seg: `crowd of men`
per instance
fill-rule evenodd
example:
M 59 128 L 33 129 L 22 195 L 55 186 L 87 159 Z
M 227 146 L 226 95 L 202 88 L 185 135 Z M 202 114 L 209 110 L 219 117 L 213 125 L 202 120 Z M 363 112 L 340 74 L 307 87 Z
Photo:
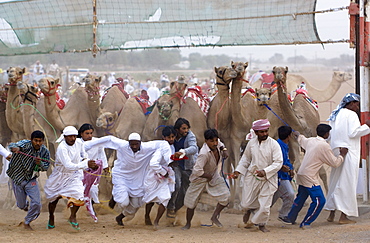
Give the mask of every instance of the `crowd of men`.
M 91 124 L 84 124 L 78 130 L 72 126 L 67 126 L 58 140 L 59 145 L 56 151 L 54 169 L 43 187 L 48 201 L 49 219 L 46 227 L 51 230 L 57 226 L 54 214 L 58 201 L 62 198 L 68 200 L 67 204 L 70 209 L 69 225 L 76 230 L 80 229 L 76 214 L 80 206 L 86 205 L 93 219 L 98 220 L 92 204 L 99 203 L 98 192 L 99 176 L 110 173 L 104 149 L 109 148 L 118 151 L 111 173 L 113 186 L 112 197 L 108 205 L 112 208 L 116 207 L 122 212 L 114 218 L 118 225 L 123 225 L 123 219 L 132 219 L 140 207 L 145 204 L 145 224 L 158 229 L 159 221 L 167 210 L 166 217 L 175 218 L 178 210 L 184 206 L 187 208 L 184 230 L 189 229 L 198 203 L 204 192 L 218 203 L 210 219 L 213 225 L 223 227 L 219 220 L 220 212 L 229 205 L 230 191 L 219 169 L 223 159 L 228 157 L 227 149 L 220 139 L 216 129 L 207 129 L 204 133 L 205 142 L 199 152 L 195 136 L 191 131 L 189 121 L 180 117 L 173 126 L 166 126 L 162 131 L 162 140 L 142 142 L 139 133 L 131 133 L 126 141 L 110 135 L 96 139 L 92 136 L 94 129 Z M 336 210 L 341 212 L 339 223 L 344 224 L 356 223 L 347 216 L 358 216 L 356 190 L 360 156 L 360 137 L 370 133 L 370 120 L 361 126 L 358 116 L 360 97 L 349 92 L 329 117 L 329 124 L 318 124 L 316 137 L 307 138 L 288 126 L 283 126 L 278 129 L 279 140 L 269 137 L 270 122 L 266 119 L 258 120 L 253 122 L 248 144 L 235 170 L 230 176 L 235 179 L 241 176 L 241 200 L 240 204 L 244 211 L 243 220 L 246 228 L 256 226 L 263 232 L 268 232 L 266 225 L 270 215 L 270 209 L 279 197 L 283 200 L 278 219 L 285 224 L 296 224 L 297 217 L 308 197 L 312 200 L 306 215 L 299 225 L 301 229 L 308 229 L 323 209 L 330 210 L 328 221 L 333 223 Z M 11 161 L 7 172 L 12 182 L 18 208 L 28 212 L 22 225 L 27 229 L 32 230 L 30 223 L 39 216 L 41 208 L 41 198 L 37 178 L 40 171 L 46 171 L 50 164 L 50 153 L 43 143 L 45 138 L 41 131 L 34 131 L 31 135 L 31 140 L 23 140 L 9 145 L 12 154 L 0 146 L 0 154 Z M 297 174 L 298 193 L 296 196 L 291 183 L 295 171 L 289 159 L 288 141 L 295 138 L 306 153 Z M 330 178 L 329 189 L 326 198 L 321 188 L 318 175 L 323 163 L 333 167 Z M 154 203 L 158 204 L 157 215 L 153 222 L 149 216 Z M 330 144 L 326 141 L 330 136 Z

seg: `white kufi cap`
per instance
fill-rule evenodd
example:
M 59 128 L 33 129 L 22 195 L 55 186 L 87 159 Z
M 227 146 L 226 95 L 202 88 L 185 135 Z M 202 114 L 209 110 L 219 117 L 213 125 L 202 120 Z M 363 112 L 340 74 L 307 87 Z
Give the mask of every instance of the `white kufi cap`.
M 141 141 L 141 137 L 140 134 L 136 133 L 131 133 L 128 138 L 129 142 L 131 140 Z

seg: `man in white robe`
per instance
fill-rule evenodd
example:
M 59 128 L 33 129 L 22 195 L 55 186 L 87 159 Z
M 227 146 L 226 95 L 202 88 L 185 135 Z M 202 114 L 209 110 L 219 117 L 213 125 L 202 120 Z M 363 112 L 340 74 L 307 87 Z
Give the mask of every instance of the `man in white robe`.
M 159 144 L 158 148 L 153 155 L 150 161 L 149 168 L 146 175 L 144 183 L 145 191 L 144 197 L 142 201 L 146 203 L 145 220 L 145 225 L 152 225 L 150 217 L 150 213 L 154 203 L 158 203 L 158 208 L 157 215 L 154 221 L 154 230 L 157 230 L 159 221 L 165 211 L 167 205 L 175 188 L 175 174 L 173 170 L 169 165 L 174 161 L 169 158 L 175 153 L 175 149 L 173 145 L 176 136 L 176 132 L 173 126 L 166 126 L 162 131 L 163 142 Z
M 143 204 L 142 199 L 144 195 L 144 179 L 151 158 L 157 148 L 157 141 L 145 142 L 141 142 L 141 136 L 137 133 L 131 133 L 129 136 L 129 141 L 124 140 L 111 136 L 107 136 L 91 141 L 86 141 L 84 145 L 86 150 L 89 151 L 92 147 L 101 146 L 117 150 L 117 159 L 114 163 L 114 166 L 112 170 L 112 178 L 113 188 L 112 193 L 114 201 L 123 209 L 121 214 L 116 217 L 116 221 L 119 225 L 124 226 L 122 221 L 124 217 L 129 216 L 133 218 L 137 211 Z
M 249 141 L 241 159 L 232 177 L 236 179 L 241 173 L 244 177 L 241 180 L 243 184 L 242 189 L 241 207 L 246 211 L 243 218 L 244 223 L 247 224 L 251 213 L 255 214 L 251 218 L 252 223 L 259 226 L 259 228 L 262 232 L 266 232 L 270 231 L 265 226 L 269 217 L 273 196 L 278 187 L 278 179 L 277 172 L 281 169 L 283 162 L 283 158 L 280 146 L 277 141 L 268 136 L 268 132 L 270 125 L 268 119 L 253 121 L 252 129 L 257 136 L 255 136 Z
M 340 224 L 344 224 L 355 223 L 355 221 L 347 218 L 347 216 L 353 216 L 358 217 L 358 212 L 356 190 L 358 179 L 360 156 L 360 149 L 361 147 L 360 138 L 370 133 L 370 120 L 367 120 L 365 125 L 361 125 L 358 116 L 360 96 L 349 92 L 342 100 L 336 109 L 332 113 L 328 120 L 332 128 L 330 140 L 331 147 L 335 155 L 339 155 L 339 147 L 345 147 L 349 149 L 342 165 L 337 168 L 332 168 L 330 178 L 329 188 L 327 196 L 327 201 L 324 209 L 331 211 L 327 220 L 330 222 L 334 222 L 335 210 L 342 211 L 339 221 Z
M 61 142 L 58 147 L 56 152 L 55 167 L 52 172 L 52 173 L 46 181 L 44 188 L 46 198 L 49 202 L 49 214 L 48 229 L 52 229 L 55 228 L 54 219 L 54 215 L 55 209 L 60 198 L 64 198 L 68 199 L 68 206 L 70 209 L 71 213 L 68 221 L 74 229 L 78 230 L 80 229 L 76 219 L 76 214 L 80 206 L 84 206 L 84 187 L 82 182 L 83 176 L 83 169 L 91 168 L 96 170 L 97 166 L 94 160 L 89 160 L 82 143 L 80 139 L 76 140 L 78 133 L 77 129 L 72 126 L 67 126 L 63 131 L 63 133 L 57 142 Z

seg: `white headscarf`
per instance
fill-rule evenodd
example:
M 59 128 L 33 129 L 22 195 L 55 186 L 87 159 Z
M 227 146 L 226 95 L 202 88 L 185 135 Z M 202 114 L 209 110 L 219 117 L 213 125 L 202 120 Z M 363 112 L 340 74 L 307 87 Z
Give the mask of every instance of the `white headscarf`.
M 63 132 L 60 137 L 55 141 L 58 143 L 60 143 L 64 138 L 64 136 L 75 135 L 77 136 L 78 134 L 78 130 L 73 126 L 68 126 L 64 128 Z

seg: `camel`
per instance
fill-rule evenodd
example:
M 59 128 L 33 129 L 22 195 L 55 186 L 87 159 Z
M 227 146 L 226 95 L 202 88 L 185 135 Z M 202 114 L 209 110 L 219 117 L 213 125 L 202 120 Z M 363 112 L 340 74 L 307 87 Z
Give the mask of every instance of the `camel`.
M 101 114 L 102 113 L 101 109 L 100 94 L 100 84 L 102 80 L 101 76 L 97 76 L 89 74 L 87 74 L 82 80 L 85 84 L 85 90 L 87 94 L 87 104 L 89 108 L 89 112 L 91 124 L 94 126 L 94 135 L 98 136 L 102 136 L 104 135 L 104 131 L 96 126 L 96 121 Z
M 214 68 L 216 75 L 216 83 L 218 90 L 217 94 L 212 101 L 211 101 L 207 119 L 207 124 L 208 128 L 214 128 L 218 130 L 220 138 L 226 144 L 229 140 L 230 135 L 230 131 L 229 127 L 231 120 L 230 112 L 229 85 L 233 79 L 237 77 L 237 72 L 233 68 L 226 66 L 221 67 L 216 67 Z
M 107 92 L 104 98 L 101 103 L 100 108 L 100 114 L 96 120 L 95 124 L 100 129 L 104 130 L 105 134 L 111 135 L 115 134 L 115 130 L 117 127 L 118 123 L 116 122 L 123 109 L 127 99 L 117 86 L 113 86 L 107 90 Z
M 297 96 L 298 99 L 295 108 L 291 105 L 287 97 L 286 80 L 288 68 L 278 67 L 274 67 L 273 71 L 275 79 L 274 80 L 277 85 L 277 92 L 273 94 L 270 103 L 270 108 L 284 121 L 282 121 L 271 112 L 268 113 L 267 117 L 271 124 L 269 131 L 270 136 L 276 139 L 278 138 L 277 129 L 283 125 L 289 125 L 294 130 L 299 132 L 307 137 L 316 136 L 316 128 L 320 121 L 318 111 L 313 108 L 303 97 Z M 295 170 L 298 170 L 300 163 L 300 147 L 296 139 L 290 139 L 289 146 L 289 156 L 292 163 L 295 167 Z M 327 191 L 327 177 L 325 169 L 322 167 L 318 173 L 323 181 L 324 185 Z
M 139 103 L 136 99 L 137 98 L 133 97 L 128 99 L 124 107 L 123 108 L 121 115 L 119 116 L 118 117 L 116 121 L 117 125 L 115 131 L 115 135 L 120 138 L 126 140 L 127 140 L 130 133 L 135 132 L 141 134 L 143 133 L 143 129 L 146 123 L 147 118 L 144 113 Z
M 44 101 L 46 116 L 47 119 L 55 129 L 60 131 L 64 129 L 66 126 L 71 125 L 79 128 L 82 124 L 87 123 L 93 123 L 90 121 L 89 108 L 87 102 L 87 93 L 81 87 L 75 90 L 73 94 L 66 105 L 62 110 L 57 106 L 56 95 L 57 88 L 59 85 L 59 79 L 55 79 L 50 77 L 46 77 L 39 80 L 39 86 L 41 90 L 45 97 Z
M 352 79 L 352 74 L 348 73 L 349 72 L 334 71 L 332 78 L 332 79 L 329 84 L 325 89 L 317 89 L 314 87 L 301 76 L 296 74 L 288 74 L 287 79 L 287 90 L 289 93 L 294 92 L 301 83 L 304 82 L 307 90 L 309 93 L 311 98 L 312 98 L 318 102 L 324 102 L 330 100 L 337 92 L 343 83 L 347 81 Z
M 12 139 L 13 140 L 25 138 L 25 135 L 23 127 L 23 119 L 19 105 L 23 102 L 22 98 L 19 95 L 19 90 L 17 87 L 17 82 L 22 80 L 23 75 L 26 70 L 25 68 L 15 67 L 11 67 L 7 70 L 8 76 L 9 87 L 8 91 L 5 114 L 6 116 L 6 121 L 14 136 L 18 135 L 19 137 Z
M 180 75 L 177 82 L 171 82 L 170 87 L 170 95 L 162 95 L 158 100 L 151 113 L 147 118 L 143 132 L 143 141 L 150 141 L 156 139 L 162 139 L 162 132 L 163 126 L 174 125 L 180 114 L 180 101 L 184 95 L 184 91 L 187 85 L 184 83 L 185 77 L 184 75 Z M 189 126 L 192 126 L 191 122 Z
M 20 106 L 20 111 L 22 115 L 23 125 L 23 129 L 25 136 L 25 138 L 30 139 L 32 132 L 36 130 L 35 121 L 34 122 L 35 116 L 35 109 L 39 98 L 37 94 L 39 90 L 38 88 L 33 86 L 29 84 L 26 84 L 22 82 L 18 82 L 17 87 L 20 91 L 20 93 L 23 98 L 23 102 Z
M 11 131 L 6 121 L 6 105 L 8 89 L 5 85 L 1 85 L 3 86 L 0 86 L 0 128 L 1 126 L 0 133 L 0 143 L 5 147 L 11 140 Z

